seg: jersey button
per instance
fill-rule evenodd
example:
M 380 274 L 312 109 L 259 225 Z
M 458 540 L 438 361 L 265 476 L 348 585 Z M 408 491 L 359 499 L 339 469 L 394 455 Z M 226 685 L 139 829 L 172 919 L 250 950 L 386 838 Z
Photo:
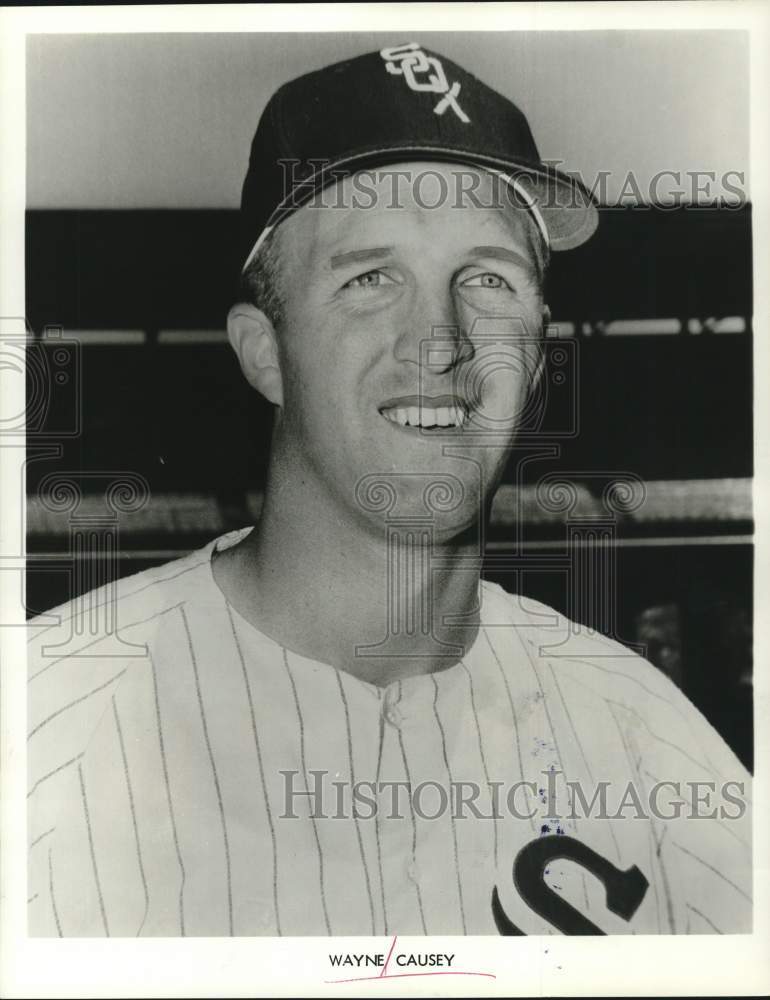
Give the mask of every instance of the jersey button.
M 386 691 L 383 704 L 383 715 L 386 721 L 395 728 L 400 728 L 403 723 L 403 715 L 397 703 L 394 689 L 391 688 Z
M 386 705 L 384 712 L 384 717 L 389 724 L 396 728 L 400 728 L 403 722 L 403 718 L 402 714 L 396 705 Z

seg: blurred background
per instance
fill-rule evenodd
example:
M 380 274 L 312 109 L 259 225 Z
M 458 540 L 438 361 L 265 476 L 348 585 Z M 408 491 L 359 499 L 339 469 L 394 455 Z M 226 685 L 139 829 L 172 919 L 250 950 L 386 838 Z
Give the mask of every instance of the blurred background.
M 137 473 L 149 484 L 150 501 L 119 518 L 115 573 L 124 576 L 175 557 L 259 516 L 271 422 L 270 408 L 245 386 L 226 341 L 223 322 L 236 290 L 237 207 L 250 144 L 261 110 L 275 88 L 287 79 L 345 57 L 413 39 L 459 62 L 525 109 L 542 155 L 580 176 L 602 199 L 600 232 L 582 249 L 554 257 L 548 296 L 554 320 L 540 408 L 514 454 L 495 502 L 487 539 L 486 576 L 637 646 L 696 703 L 750 768 L 752 764 L 752 259 L 748 161 L 748 42 L 741 32 L 591 32 L 580 33 L 195 35 L 30 36 L 28 45 L 26 270 L 29 398 L 46 385 L 45 404 L 29 413 L 27 606 L 31 615 L 49 608 L 99 582 L 89 569 L 98 549 L 106 473 Z M 56 508 L 56 475 L 77 479 L 85 496 L 76 512 Z M 616 599 L 593 599 L 575 585 L 589 560 Z M 608 510 L 604 488 L 615 479 L 636 483 L 635 502 Z M 570 504 L 543 503 L 554 479 L 571 483 Z

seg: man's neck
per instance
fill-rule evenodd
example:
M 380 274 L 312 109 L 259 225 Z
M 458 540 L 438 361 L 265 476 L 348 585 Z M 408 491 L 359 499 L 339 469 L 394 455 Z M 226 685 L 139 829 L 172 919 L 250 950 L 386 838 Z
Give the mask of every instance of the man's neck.
M 307 493 L 284 488 L 278 493 L 268 489 L 260 522 L 241 543 L 214 556 L 214 577 L 228 601 L 249 623 L 296 654 L 330 664 L 365 681 L 382 686 L 404 677 L 441 671 L 462 659 L 478 635 L 478 543 L 464 538 L 437 545 L 430 530 L 391 531 L 383 520 L 381 528 L 346 518 L 327 504 L 308 505 Z

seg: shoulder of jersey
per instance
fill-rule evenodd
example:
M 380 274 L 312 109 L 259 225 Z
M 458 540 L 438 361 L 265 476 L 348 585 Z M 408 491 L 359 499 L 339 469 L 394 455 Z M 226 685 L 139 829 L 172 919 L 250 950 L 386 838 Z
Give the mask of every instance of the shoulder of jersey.
M 205 618 L 221 597 L 211 575 L 210 560 L 215 541 L 184 557 L 88 592 L 30 621 L 29 626 L 27 708 L 28 746 L 28 775 L 30 794 L 39 788 L 46 804 L 41 816 L 65 807 L 59 801 L 64 785 L 47 780 L 81 759 L 102 724 L 112 718 L 109 705 L 122 692 L 125 724 L 150 691 L 156 668 L 154 649 L 166 641 L 167 625 L 177 608 Z M 162 669 L 176 669 L 176 663 L 165 661 Z
M 577 658 L 598 658 L 616 661 L 620 659 L 633 663 L 634 668 L 646 673 L 652 671 L 655 677 L 662 677 L 669 683 L 661 672 L 641 656 L 620 642 L 570 619 L 557 610 L 535 599 L 509 592 L 497 584 L 485 581 L 483 585 L 485 601 L 490 601 L 500 609 L 505 608 L 512 624 L 520 627 L 523 635 L 531 646 L 537 646 L 542 658 L 568 661 Z
M 148 569 L 95 589 L 28 620 L 28 672 L 31 679 L 57 659 L 57 650 L 61 649 L 61 658 L 91 658 L 95 667 L 101 650 L 107 643 L 114 642 L 114 632 L 121 636 L 196 593 L 200 588 L 202 575 L 207 573 L 212 543 L 176 560 Z
M 622 710 L 634 725 L 638 724 L 650 735 L 679 740 L 683 745 L 702 745 L 714 761 L 713 771 L 744 770 L 715 729 L 686 696 L 664 673 L 640 655 L 619 642 L 579 625 L 554 609 L 538 601 L 507 592 L 498 585 L 484 582 L 484 599 L 490 603 L 490 613 L 505 614 L 529 651 L 530 659 L 537 670 L 557 679 L 562 690 L 580 700 L 584 711 L 591 711 L 591 704 L 598 706 L 613 705 Z

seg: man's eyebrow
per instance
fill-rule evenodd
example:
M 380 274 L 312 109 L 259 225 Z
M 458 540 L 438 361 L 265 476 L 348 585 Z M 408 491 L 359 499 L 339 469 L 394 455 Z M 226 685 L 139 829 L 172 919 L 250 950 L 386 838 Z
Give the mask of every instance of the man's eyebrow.
M 393 247 L 376 247 L 365 249 L 348 251 L 332 256 L 330 262 L 332 270 L 354 263 L 360 263 L 389 256 L 393 253 Z
M 522 253 L 516 251 L 502 246 L 493 246 L 478 246 L 471 248 L 470 254 L 485 257 L 498 258 L 508 260 L 529 270 L 538 271 L 537 265 L 529 258 Z

